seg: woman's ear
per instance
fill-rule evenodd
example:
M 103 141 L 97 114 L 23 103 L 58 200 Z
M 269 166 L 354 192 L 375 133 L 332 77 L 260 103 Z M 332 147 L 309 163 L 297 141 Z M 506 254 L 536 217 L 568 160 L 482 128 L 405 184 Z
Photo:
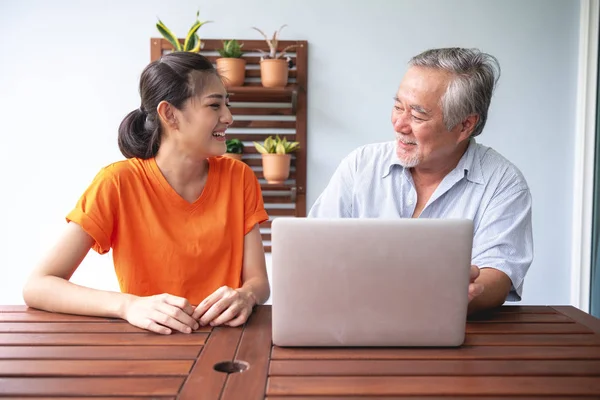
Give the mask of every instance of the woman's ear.
M 168 127 L 175 130 L 178 129 L 178 122 L 174 111 L 174 107 L 169 103 L 165 101 L 161 101 L 157 107 L 157 112 L 163 124 Z

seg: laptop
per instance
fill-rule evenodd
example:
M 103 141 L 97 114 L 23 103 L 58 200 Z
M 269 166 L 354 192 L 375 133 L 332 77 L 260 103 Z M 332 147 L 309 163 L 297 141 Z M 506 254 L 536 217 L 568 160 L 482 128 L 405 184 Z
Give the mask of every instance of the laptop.
M 285 347 L 306 346 L 343 346 L 454 347 L 464 344 L 467 312 L 473 233 L 473 222 L 468 219 L 341 219 L 277 218 L 272 221 L 272 338 L 274 345 Z

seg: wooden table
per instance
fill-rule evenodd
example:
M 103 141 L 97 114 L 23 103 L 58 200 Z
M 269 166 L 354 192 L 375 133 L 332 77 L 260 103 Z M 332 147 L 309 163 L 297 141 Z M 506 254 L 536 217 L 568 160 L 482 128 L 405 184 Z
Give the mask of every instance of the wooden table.
M 572 307 L 518 306 L 504 307 L 468 321 L 466 344 L 458 349 L 393 348 L 353 349 L 278 348 L 271 345 L 270 306 L 258 307 L 245 328 L 228 328 L 204 329 L 197 333 L 162 336 L 142 331 L 122 321 L 48 313 L 17 306 L 0 306 L 0 397 L 56 398 L 93 397 L 100 399 L 131 398 L 176 399 L 227 399 L 314 400 L 395 398 L 428 400 L 466 397 L 492 399 L 510 398 L 529 399 L 551 396 L 555 399 L 600 399 L 600 321 Z M 244 360 L 250 367 L 242 373 L 225 373 L 214 370 L 216 363 L 235 360 Z

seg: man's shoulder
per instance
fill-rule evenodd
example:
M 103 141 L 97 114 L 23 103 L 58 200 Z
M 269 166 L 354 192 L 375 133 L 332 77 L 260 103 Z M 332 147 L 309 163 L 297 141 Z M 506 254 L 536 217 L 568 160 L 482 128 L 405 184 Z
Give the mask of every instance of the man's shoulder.
M 395 151 L 395 145 L 394 141 L 388 141 L 384 142 L 379 142 L 362 145 L 354 149 L 345 157 L 345 161 L 354 165 L 355 167 L 360 168 L 367 166 L 367 165 L 375 167 L 389 163 Z
M 511 161 L 493 148 L 477 143 L 476 146 L 476 156 L 480 163 L 483 176 L 486 181 L 494 179 L 505 185 L 509 185 L 515 187 L 515 189 L 528 190 L 528 184 L 521 170 Z

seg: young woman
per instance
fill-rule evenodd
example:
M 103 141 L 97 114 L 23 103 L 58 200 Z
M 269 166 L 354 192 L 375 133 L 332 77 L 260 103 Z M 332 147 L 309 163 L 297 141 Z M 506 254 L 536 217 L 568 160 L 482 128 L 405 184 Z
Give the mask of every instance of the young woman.
M 141 107 L 127 115 L 119 127 L 118 145 L 126 160 L 108 165 L 99 172 L 67 217 L 67 228 L 57 244 L 31 275 L 23 290 L 24 300 L 31 307 L 57 312 L 123 318 L 134 326 L 167 335 L 174 330 L 189 333 L 203 324 L 237 326 L 247 321 L 254 305 L 263 303 L 270 296 L 261 237 L 258 224 L 268 219 L 264 206 L 259 184 L 252 170 L 244 163 L 220 156 L 226 151 L 225 131 L 232 122 L 226 90 L 211 62 L 200 54 L 175 51 L 146 66 L 140 80 Z M 102 255 L 112 249 L 115 269 L 122 293 L 102 291 L 76 285 L 68 281 L 91 248 Z

